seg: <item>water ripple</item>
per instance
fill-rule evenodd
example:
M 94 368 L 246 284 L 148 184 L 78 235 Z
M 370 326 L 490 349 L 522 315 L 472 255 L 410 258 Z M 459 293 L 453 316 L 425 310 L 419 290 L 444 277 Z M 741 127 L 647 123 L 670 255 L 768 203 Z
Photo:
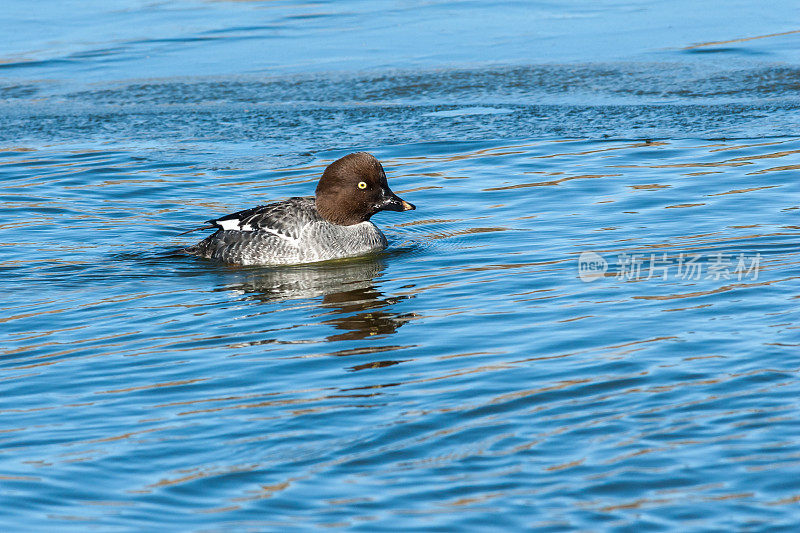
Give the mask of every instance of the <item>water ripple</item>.
M 263 530 L 299 528 L 520 530 L 795 529 L 800 465 L 797 302 L 800 294 L 796 69 L 787 50 L 794 31 L 753 22 L 746 33 L 728 30 L 723 18 L 742 5 L 715 12 L 717 33 L 631 30 L 607 46 L 647 50 L 575 63 L 570 51 L 573 36 L 597 37 L 618 8 L 540 9 L 435 2 L 380 11 L 370 5 L 206 4 L 124 6 L 114 13 L 51 6 L 66 22 L 48 29 L 48 43 L 25 12 L 9 7 L 23 37 L 5 47 L 0 84 L 0 280 L 0 482 L 9 530 Z M 311 194 L 325 165 L 354 150 L 370 150 L 383 161 L 392 186 L 419 207 L 415 212 L 375 215 L 391 246 L 369 257 L 287 268 L 223 266 L 182 253 L 202 232 L 183 233 L 211 217 L 290 196 Z M 489 51 L 516 49 L 528 61 L 528 41 L 463 41 L 463 35 L 506 37 L 521 24 L 529 35 L 532 12 L 550 29 L 538 44 L 563 43 L 546 64 L 476 64 Z M 676 28 L 664 5 L 628 14 Z M 333 33 L 343 23 L 372 45 L 353 68 L 352 31 Z M 437 60 L 454 35 L 467 64 Z M 391 43 L 406 45 L 420 69 L 385 52 Z M 428 28 L 432 41 L 411 44 L 402 39 Z M 58 37 L 69 26 L 84 36 L 90 23 L 93 39 Z M 326 37 L 318 58 L 297 51 Z M 466 10 L 485 23 L 480 31 L 463 25 Z M 258 42 L 287 56 L 251 54 Z M 211 59 L 230 56 L 236 76 Z M 307 70 L 324 59 L 328 73 Z M 693 274 L 678 270 L 692 257 Z

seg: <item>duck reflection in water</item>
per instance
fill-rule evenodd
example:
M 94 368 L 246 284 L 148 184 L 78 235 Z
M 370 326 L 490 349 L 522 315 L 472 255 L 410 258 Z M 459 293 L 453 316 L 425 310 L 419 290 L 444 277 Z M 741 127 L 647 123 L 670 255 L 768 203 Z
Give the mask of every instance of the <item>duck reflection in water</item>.
M 396 304 L 410 296 L 387 296 L 376 287 L 375 281 L 386 267 L 382 259 L 368 257 L 289 267 L 247 269 L 236 273 L 245 274 L 239 282 L 225 286 L 222 290 L 235 290 L 243 294 L 245 299 L 271 303 L 289 300 L 312 300 L 322 297 L 317 304 L 322 312 L 316 316 L 331 316 L 320 323 L 330 325 L 343 332 L 326 337 L 326 341 L 362 340 L 368 337 L 390 335 L 407 322 L 417 317 L 414 313 L 397 313 L 389 310 Z M 346 350 L 338 355 L 347 355 L 354 350 Z M 359 349 L 356 353 L 365 353 Z

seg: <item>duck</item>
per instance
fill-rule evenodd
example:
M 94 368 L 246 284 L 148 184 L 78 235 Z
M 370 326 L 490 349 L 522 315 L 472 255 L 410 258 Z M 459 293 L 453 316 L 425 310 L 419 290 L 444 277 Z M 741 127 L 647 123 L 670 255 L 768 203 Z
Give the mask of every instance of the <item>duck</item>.
M 206 221 L 207 226 L 197 229 L 215 229 L 216 231 L 198 243 L 185 249 L 188 254 L 233 265 L 291 265 L 347 258 L 378 252 L 389 246 L 386 237 L 370 219 L 380 211 L 405 211 L 417 209 L 414 205 L 400 198 L 390 188 L 382 164 L 372 155 L 366 152 L 355 152 L 338 159 L 326 167 L 317 185 L 314 196 L 296 197 L 247 209 Z

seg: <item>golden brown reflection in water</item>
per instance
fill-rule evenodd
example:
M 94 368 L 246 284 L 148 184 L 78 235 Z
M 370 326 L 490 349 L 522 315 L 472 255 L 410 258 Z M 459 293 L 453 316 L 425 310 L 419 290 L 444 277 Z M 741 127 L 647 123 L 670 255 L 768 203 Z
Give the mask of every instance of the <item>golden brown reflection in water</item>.
M 790 31 L 754 36 L 750 37 L 736 38 L 728 40 L 706 42 L 684 47 L 683 50 L 691 50 L 706 47 L 711 47 L 726 44 L 738 43 L 761 39 L 790 35 L 800 33 L 800 30 L 792 30 Z

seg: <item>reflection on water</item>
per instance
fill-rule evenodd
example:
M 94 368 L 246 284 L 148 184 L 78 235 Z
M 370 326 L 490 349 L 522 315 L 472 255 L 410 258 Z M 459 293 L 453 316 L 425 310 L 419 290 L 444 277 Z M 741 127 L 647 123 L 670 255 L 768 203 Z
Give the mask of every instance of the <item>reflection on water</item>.
M 385 258 L 375 256 L 288 267 L 261 267 L 244 269 L 241 273 L 245 280 L 216 289 L 222 291 L 234 291 L 243 295 L 244 299 L 268 303 L 297 299 L 314 299 L 321 312 L 312 316 L 325 318 L 320 322 L 343 332 L 326 337 L 327 341 L 359 340 L 375 336 L 391 335 L 403 324 L 414 318 L 414 313 L 403 314 L 385 311 L 410 296 L 387 296 L 376 288 L 377 280 L 386 268 Z M 335 355 L 347 355 L 348 350 L 343 350 Z M 370 353 L 369 349 L 358 353 Z
M 293 299 L 312 299 L 322 296 L 324 301 L 348 303 L 358 301 L 358 294 L 369 294 L 374 291 L 373 287 L 376 280 L 387 267 L 383 258 L 369 257 L 285 267 L 261 267 L 251 268 L 231 267 L 241 279 L 233 284 L 219 289 L 239 291 L 248 299 L 269 302 Z

